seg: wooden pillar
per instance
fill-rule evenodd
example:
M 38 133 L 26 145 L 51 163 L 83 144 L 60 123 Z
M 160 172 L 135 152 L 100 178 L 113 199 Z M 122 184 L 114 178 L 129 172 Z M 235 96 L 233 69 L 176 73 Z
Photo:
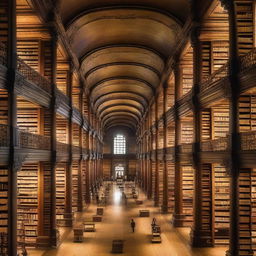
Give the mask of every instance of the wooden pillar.
M 86 135 L 86 146 L 88 157 L 87 155 L 86 164 L 86 175 L 85 173 L 86 177 L 86 196 L 85 200 L 87 204 L 90 204 L 91 199 L 90 198 L 90 170 L 89 172 L 90 167 L 89 150 L 89 133 L 87 130 Z
M 166 119 L 167 105 L 167 97 L 166 99 L 167 93 L 167 84 L 164 84 L 163 89 L 163 159 L 164 163 L 163 168 L 163 196 L 162 213 L 168 213 L 168 170 L 167 159 L 166 154 L 167 154 L 166 150 L 167 146 L 167 137 L 168 139 L 167 132 L 167 123 Z
M 148 191 L 147 195 L 148 199 L 151 199 L 152 197 L 152 162 L 151 155 L 153 144 L 153 133 L 151 129 L 152 119 L 152 115 L 151 111 L 149 112 L 148 125 L 149 138 L 148 143 L 148 155 L 149 153 L 148 160 L 149 161 L 148 164 L 149 164 L 148 169 Z
M 42 76 L 46 75 L 46 70 L 51 70 L 51 73 L 47 72 L 47 76 L 51 83 L 51 101 L 50 108 L 44 111 L 44 118 L 51 126 L 49 130 L 49 127 L 45 127 L 44 132 L 43 132 L 45 136 L 50 136 L 51 146 L 51 162 L 41 162 L 39 172 L 39 185 L 38 183 L 39 191 L 38 223 L 37 247 L 46 247 L 57 246 L 58 242 L 57 240 L 58 236 L 58 232 L 56 228 L 56 169 L 55 171 L 56 163 L 56 107 L 57 109 L 56 100 L 56 79 L 57 57 L 57 36 L 56 31 L 51 31 L 52 35 L 52 41 L 42 41 L 41 44 L 40 68 L 39 69 Z M 44 54 L 45 50 L 49 53 L 51 60 L 49 61 Z
M 83 168 L 82 149 L 83 141 L 82 134 L 83 124 L 81 124 L 81 125 L 79 128 L 79 138 L 80 156 L 78 168 L 78 181 L 77 179 L 78 185 L 78 195 L 77 199 L 78 199 L 77 203 L 77 207 L 78 211 L 79 212 L 83 211 L 83 181 L 82 176 Z M 81 114 L 83 110 L 83 91 L 81 87 L 80 86 L 79 99 L 79 108 Z
M 73 216 L 72 213 L 72 157 L 73 159 L 72 152 L 72 115 L 73 111 L 72 100 L 72 95 L 73 77 L 73 73 L 74 71 L 70 64 L 70 68 L 68 76 L 67 85 L 67 94 L 69 98 L 70 102 L 70 110 L 68 122 L 68 134 L 69 154 L 69 160 L 67 164 L 66 178 L 65 191 L 65 209 L 64 216 L 65 222 L 64 220 L 64 225 L 68 227 L 72 227 Z
M 56 142 L 56 114 L 57 110 L 56 99 L 56 92 L 57 88 L 56 83 L 57 59 L 57 46 L 58 36 L 56 31 L 52 29 L 51 48 L 51 81 L 52 89 L 51 110 L 50 108 L 51 114 L 51 217 L 50 221 L 51 225 L 51 245 L 56 247 L 58 243 L 57 238 L 58 240 L 58 231 L 56 225 L 56 163 L 57 159 Z
M 159 136 L 158 119 L 158 97 L 156 97 L 155 100 L 155 128 L 156 126 L 155 141 L 156 145 L 155 156 L 156 165 L 155 172 L 155 185 L 154 183 L 155 189 L 154 202 L 155 206 L 159 206 L 159 161 L 158 157 L 159 141 Z
M 194 174 L 194 188 L 193 221 L 193 226 L 191 232 L 191 240 L 193 247 L 209 247 L 214 245 L 213 236 L 213 231 L 211 205 L 205 206 L 206 201 L 211 204 L 211 187 L 207 188 L 209 193 L 204 193 L 205 189 L 204 179 L 205 175 L 209 175 L 211 167 L 203 166 L 200 159 L 201 124 L 201 112 L 199 98 L 198 93 L 199 95 L 200 86 L 202 75 L 202 46 L 200 40 L 199 41 L 200 28 L 197 24 L 192 28 L 191 37 L 191 42 L 193 49 L 193 93 L 192 98 L 194 119 L 193 120 L 194 139 L 193 150 L 193 166 L 195 171 Z M 196 7 L 194 5 L 193 9 Z M 195 13 L 197 10 L 195 8 Z
M 15 82 L 17 62 L 16 55 L 16 0 L 8 0 L 8 42 L 7 46 L 8 62 L 7 61 L 8 69 L 8 77 L 7 81 L 8 97 L 8 120 L 10 139 L 9 153 L 8 174 L 8 255 L 12 256 L 16 256 L 17 252 L 17 170 L 21 167 L 22 163 L 17 162 L 15 149 L 16 143 L 17 112 L 17 97 L 15 91 Z
M 178 107 L 177 101 L 178 101 L 182 94 L 182 71 L 181 66 L 179 61 L 177 61 L 176 66 L 174 71 L 175 73 L 175 128 L 175 172 L 174 189 L 175 193 L 174 198 L 174 209 L 173 220 L 172 220 L 174 227 L 182 227 L 185 216 L 183 213 L 183 204 L 182 199 L 183 195 L 182 188 L 182 172 L 181 168 L 179 152 L 180 152 L 179 147 L 181 139 L 181 121 L 179 116 Z

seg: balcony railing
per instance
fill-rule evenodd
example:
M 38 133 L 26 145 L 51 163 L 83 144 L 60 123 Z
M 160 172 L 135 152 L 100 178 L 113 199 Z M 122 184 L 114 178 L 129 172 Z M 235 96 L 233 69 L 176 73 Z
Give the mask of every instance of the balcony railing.
M 255 66 L 256 64 L 256 48 L 253 48 L 252 50 L 245 55 L 241 57 L 241 71 L 243 71 L 249 68 L 251 68 Z
M 250 131 L 252 132 L 248 132 L 240 133 L 241 143 L 241 150 L 246 150 L 244 151 L 251 150 L 256 150 L 256 131 Z
M 8 147 L 9 145 L 10 138 L 9 133 L 9 129 L 7 125 L 1 124 L 0 125 L 0 147 Z
M 185 144 L 181 144 L 179 147 L 180 149 L 180 153 L 192 153 L 193 149 L 193 143 L 189 143 Z
M 21 148 L 37 149 L 44 150 L 50 150 L 51 148 L 51 144 L 50 137 L 42 136 L 43 135 L 34 134 L 22 131 L 18 131 L 18 146 Z
M 229 68 L 229 62 L 228 62 L 225 64 L 208 77 L 204 80 L 202 82 L 200 88 L 201 86 L 201 90 L 206 90 L 213 86 L 215 83 L 215 82 L 227 77 Z
M 7 64 L 7 49 L 5 44 L 1 42 L 0 43 L 0 64 L 4 65 L 5 67 Z
M 36 71 L 24 62 L 22 59 L 18 58 L 17 61 L 17 70 L 29 81 L 30 81 L 49 93 L 51 92 L 51 84 L 45 77 L 41 75 Z
M 70 105 L 70 100 L 68 96 L 63 93 L 63 92 L 58 89 L 56 89 L 56 100 L 63 103 L 66 103 L 66 105 Z
M 72 146 L 72 152 L 75 154 L 80 154 L 81 150 L 82 149 L 78 146 Z
M 213 140 L 207 141 L 205 141 L 201 142 L 201 151 L 204 152 L 210 152 L 227 151 L 229 148 L 229 136 Z
M 56 148 L 57 152 L 64 153 L 68 153 L 70 148 L 69 144 L 63 143 L 61 142 L 57 142 L 56 144 Z

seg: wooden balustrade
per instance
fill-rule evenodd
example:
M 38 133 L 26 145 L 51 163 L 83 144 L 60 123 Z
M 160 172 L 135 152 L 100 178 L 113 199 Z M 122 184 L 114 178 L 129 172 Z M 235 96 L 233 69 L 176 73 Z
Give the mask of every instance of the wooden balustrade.
M 17 70 L 29 81 L 35 84 L 42 89 L 48 92 L 49 94 L 51 91 L 51 84 L 45 77 L 41 75 L 36 71 L 28 65 L 20 58 L 18 58 L 17 61 Z
M 72 152 L 75 154 L 80 154 L 81 148 L 78 146 L 72 146 Z
M 251 131 L 253 132 L 248 132 L 240 133 L 241 146 L 241 150 L 246 150 L 244 151 L 251 150 L 256 150 L 256 131 Z
M 0 147 L 8 147 L 9 145 L 10 138 L 9 133 L 9 129 L 7 125 L 0 124 Z
M 210 152 L 227 151 L 229 148 L 229 136 L 228 136 L 226 137 L 225 137 L 213 140 L 205 141 L 201 142 L 201 151 L 204 152 Z
M 68 153 L 70 148 L 69 144 L 58 142 L 56 144 L 56 148 L 57 152 L 64 153 Z
M 250 68 L 254 68 L 256 64 L 256 48 L 253 48 L 252 50 L 245 55 L 241 57 L 241 71 L 243 71 Z
M 186 143 L 188 144 L 183 144 L 179 146 L 180 150 L 180 153 L 192 153 L 193 149 L 193 143 Z
M 51 148 L 50 137 L 48 137 L 36 134 L 29 133 L 27 132 L 19 131 L 18 134 L 18 146 L 21 148 L 37 149 L 42 150 L 50 150 Z
M 229 62 L 226 63 L 226 64 L 221 67 L 205 79 L 202 82 L 200 86 L 201 91 L 202 90 L 206 90 L 212 87 L 216 84 L 216 82 L 227 77 L 229 68 Z

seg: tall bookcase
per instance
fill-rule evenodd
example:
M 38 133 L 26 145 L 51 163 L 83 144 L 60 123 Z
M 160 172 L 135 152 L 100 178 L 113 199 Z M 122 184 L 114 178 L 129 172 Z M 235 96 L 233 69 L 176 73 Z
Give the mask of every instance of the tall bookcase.
M 161 206 L 163 202 L 163 177 L 164 163 L 163 161 L 159 161 L 158 164 L 159 181 L 159 205 Z
M 251 197 L 252 193 L 251 170 L 249 169 L 241 169 L 239 177 L 239 232 L 240 255 L 253 255 L 252 252 L 253 247 L 252 244 L 252 225 L 253 227 L 252 218 L 252 201 Z
M 193 124 L 192 120 L 190 121 L 182 121 L 181 124 L 181 144 L 183 144 L 192 143 L 193 141 Z
M 174 188 L 175 170 L 175 166 L 173 162 L 169 161 L 167 161 L 168 180 L 168 209 L 171 214 L 174 210 L 174 197 L 175 193 Z
M 61 226 L 64 224 L 65 203 L 65 199 L 66 181 L 66 173 L 67 165 L 64 163 L 59 163 L 56 168 L 56 214 L 57 224 Z
M 212 131 L 212 118 L 211 109 L 203 109 L 201 113 L 201 139 L 202 141 L 209 140 L 211 139 Z
M 226 169 L 223 166 L 216 164 L 213 165 L 214 177 L 214 221 L 215 233 L 214 231 L 215 237 L 215 245 L 227 245 L 228 243 L 229 234 L 230 212 L 230 197 L 229 190 L 230 192 L 229 178 L 226 173 Z
M 252 244 L 252 248 L 255 254 L 256 252 L 256 170 L 254 167 L 251 171 L 251 225 L 252 231 L 251 229 Z
M 229 132 L 229 118 L 230 116 L 229 111 L 229 107 L 228 103 L 222 104 L 212 108 L 212 123 L 213 121 L 212 128 L 212 137 L 213 139 L 217 139 L 221 137 L 226 137 Z
M 184 95 L 188 93 L 192 88 L 193 84 L 193 51 L 192 47 L 189 47 L 183 57 L 181 62 L 182 68 L 182 95 Z
M 59 115 L 56 115 L 56 140 L 62 143 L 67 143 L 68 141 L 68 124 L 67 120 Z
M 8 254 L 8 170 L 7 166 L 1 166 L 0 169 L 0 255 L 7 256 Z
M 72 208 L 73 212 L 77 212 L 78 208 L 78 162 L 76 161 L 75 160 L 72 164 Z
M 183 214 L 185 215 L 185 219 L 184 223 L 186 226 L 190 226 L 192 224 L 193 204 L 194 183 L 194 170 L 192 166 L 193 165 L 184 165 L 181 167 L 182 175 L 182 184 L 183 204 Z
M 39 167 L 37 163 L 32 164 L 27 164 L 23 165 L 21 169 L 17 174 L 17 188 L 18 192 L 17 197 L 17 235 L 18 243 L 25 243 L 26 246 L 30 246 L 35 247 L 36 245 L 37 234 L 38 218 L 38 169 Z
M 247 94 L 249 95 L 241 95 L 239 99 L 239 128 L 240 132 L 255 131 L 256 129 L 256 97 L 255 95 L 251 95 Z
M 249 1 L 243 2 L 242 1 L 236 3 L 236 10 L 237 24 L 238 44 L 239 54 L 242 55 L 246 54 L 249 51 L 253 48 L 253 42 L 254 34 L 253 36 L 254 28 L 254 15 L 255 9 L 253 1 Z
M 156 162 L 154 161 L 152 161 L 152 193 L 153 197 L 155 193 L 155 189 L 156 175 Z

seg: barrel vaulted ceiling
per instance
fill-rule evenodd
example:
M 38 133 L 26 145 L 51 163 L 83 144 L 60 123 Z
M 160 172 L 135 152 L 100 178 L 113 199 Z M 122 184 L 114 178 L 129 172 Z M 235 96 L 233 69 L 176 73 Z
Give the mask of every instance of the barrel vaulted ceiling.
M 171 56 L 177 42 L 177 36 L 181 31 L 189 12 L 189 0 L 107 0 L 61 0 L 60 5 L 60 14 L 67 33 L 70 44 L 80 63 L 80 67 L 89 94 L 90 102 L 105 129 L 118 125 L 123 125 L 135 129 L 146 110 L 160 83 L 166 61 Z

